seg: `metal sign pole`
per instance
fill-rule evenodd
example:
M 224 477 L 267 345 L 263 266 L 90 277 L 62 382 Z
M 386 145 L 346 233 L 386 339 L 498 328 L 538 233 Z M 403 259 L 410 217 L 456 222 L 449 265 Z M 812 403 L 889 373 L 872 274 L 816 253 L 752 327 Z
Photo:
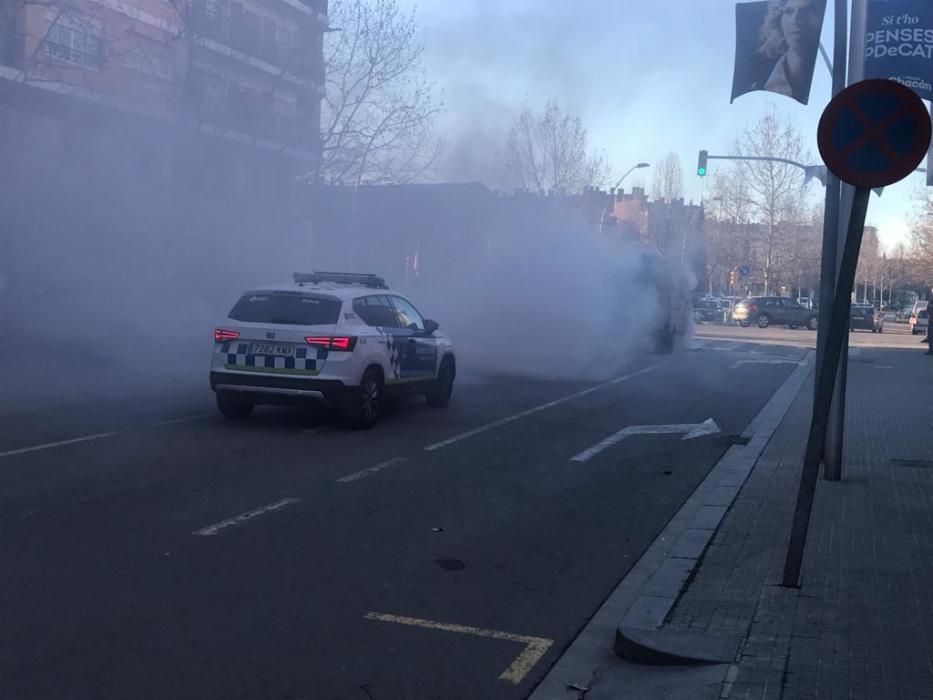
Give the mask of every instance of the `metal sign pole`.
M 840 363 L 842 346 L 847 334 L 850 298 L 855 275 L 871 188 L 859 187 L 856 191 L 840 264 L 839 274 L 830 314 L 823 365 L 814 397 L 811 422 L 791 534 L 785 561 L 782 584 L 786 587 L 798 587 L 808 527 L 819 469 L 819 464 L 826 438 L 828 417 L 833 398 L 836 369 Z
M 822 360 L 828 326 L 828 312 L 831 306 L 835 287 L 837 262 L 837 250 L 840 227 L 840 204 L 841 180 L 827 169 L 822 244 L 819 301 L 822 317 L 818 325 L 816 353 L 817 368 L 815 382 L 819 382 L 819 369 L 822 365 Z M 832 97 L 836 95 L 846 86 L 846 71 L 848 16 L 848 0 L 835 0 L 834 13 L 834 52 L 832 76 Z
M 844 445 L 845 404 L 847 380 L 848 350 L 848 333 L 845 333 L 841 347 L 833 401 L 825 446 L 824 463 L 824 479 L 831 481 L 841 480 Z M 868 0 L 853 0 L 849 49 L 848 86 L 864 79 Z M 842 235 L 848 228 L 847 213 L 852 211 L 855 188 L 850 185 L 841 185 L 841 210 L 843 214 L 839 223 L 839 230 Z M 838 243 L 839 256 L 846 242 L 843 237 Z M 849 323 L 848 315 L 845 320 L 847 328 Z

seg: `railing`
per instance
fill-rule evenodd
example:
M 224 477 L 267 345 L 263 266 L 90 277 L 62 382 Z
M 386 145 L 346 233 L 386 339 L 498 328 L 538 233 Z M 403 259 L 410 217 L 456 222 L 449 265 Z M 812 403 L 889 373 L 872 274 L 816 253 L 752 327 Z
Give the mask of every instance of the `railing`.
M 206 97 L 201 104 L 201 117 L 206 122 L 244 134 L 250 137 L 267 140 L 297 148 L 307 148 L 311 146 L 313 131 L 310 123 L 302 124 L 296 119 L 275 113 L 258 101 L 251 103 L 246 100 L 235 100 Z
M 299 50 L 263 36 L 258 22 L 251 22 L 245 19 L 231 19 L 230 17 L 202 10 L 193 17 L 195 31 L 202 36 L 217 40 L 232 48 L 282 68 L 296 75 L 310 75 L 312 62 L 303 58 Z

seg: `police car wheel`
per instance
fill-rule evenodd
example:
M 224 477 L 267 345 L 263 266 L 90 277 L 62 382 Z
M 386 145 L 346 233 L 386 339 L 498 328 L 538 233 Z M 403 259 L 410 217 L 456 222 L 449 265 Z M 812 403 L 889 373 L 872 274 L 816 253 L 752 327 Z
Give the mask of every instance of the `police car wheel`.
M 378 420 L 383 398 L 383 383 L 381 375 L 375 368 L 369 368 L 364 373 L 359 386 L 344 402 L 342 408 L 343 419 L 349 427 L 360 429 L 368 429 L 373 427 Z
M 771 320 L 769 314 L 762 314 L 757 318 L 757 323 L 758 327 L 763 329 L 769 327 Z
M 750 327 L 751 323 L 750 321 L 744 320 L 739 322 L 740 327 L 746 328 Z
M 437 376 L 432 387 L 426 394 L 426 399 L 429 406 L 439 408 L 446 407 L 449 403 L 452 393 L 455 376 L 455 369 L 452 361 L 446 358 L 442 363 Z
M 218 394 L 216 400 L 218 409 L 225 418 L 232 420 L 244 420 L 250 415 L 254 407 L 253 403 L 248 401 L 232 399 Z
M 811 318 L 807 324 L 807 328 L 812 331 L 816 331 L 818 326 L 818 322 L 817 318 Z

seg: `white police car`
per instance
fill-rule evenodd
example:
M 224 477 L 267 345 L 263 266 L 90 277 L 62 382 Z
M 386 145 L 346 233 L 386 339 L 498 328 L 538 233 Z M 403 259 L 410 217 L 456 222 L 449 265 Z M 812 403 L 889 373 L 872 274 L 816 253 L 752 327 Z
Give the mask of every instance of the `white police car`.
M 431 406 L 444 407 L 449 403 L 457 368 L 453 345 L 432 320 L 424 319 L 408 299 L 390 290 L 382 278 L 368 274 L 314 272 L 294 274 L 294 284 L 247 290 L 215 331 L 210 381 L 220 412 L 229 419 L 245 419 L 256 404 L 289 402 L 309 398 L 322 398 L 341 409 L 344 419 L 354 427 L 368 428 L 374 425 L 385 398 L 404 393 L 422 393 Z

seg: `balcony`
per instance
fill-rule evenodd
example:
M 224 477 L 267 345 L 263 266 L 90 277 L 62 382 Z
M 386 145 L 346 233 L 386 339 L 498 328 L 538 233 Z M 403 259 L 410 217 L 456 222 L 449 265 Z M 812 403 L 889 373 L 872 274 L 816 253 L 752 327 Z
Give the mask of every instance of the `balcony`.
M 220 42 L 230 48 L 266 62 L 299 77 L 316 82 L 322 69 L 321 60 L 313 61 L 309 55 L 270 37 L 275 32 L 263 31 L 257 17 L 242 15 L 233 18 L 200 9 L 193 18 L 195 31 L 198 35 Z
M 226 99 L 205 97 L 201 106 L 201 118 L 206 122 L 244 135 L 248 137 L 277 143 L 301 150 L 310 150 L 313 146 L 313 126 L 310 121 L 303 124 L 296 119 L 277 114 L 267 105 L 260 100 L 249 99 L 243 96 L 231 96 Z

